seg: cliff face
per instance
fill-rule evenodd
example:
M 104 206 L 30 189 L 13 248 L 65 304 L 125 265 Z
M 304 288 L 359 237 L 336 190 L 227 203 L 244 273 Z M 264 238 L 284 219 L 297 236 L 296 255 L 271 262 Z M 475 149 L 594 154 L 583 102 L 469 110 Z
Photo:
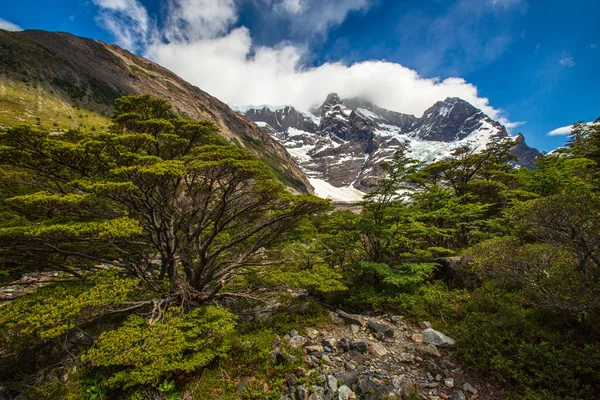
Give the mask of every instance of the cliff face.
M 219 127 L 223 136 L 233 142 L 244 147 L 270 165 L 279 179 L 299 192 L 311 192 L 312 188 L 302 171 L 283 146 L 262 129 L 243 116 L 233 111 L 224 103 L 180 78 L 170 71 L 153 62 L 129 52 L 117 46 L 68 34 L 39 31 L 7 32 L 0 30 L 0 74 L 3 88 L 10 85 L 25 85 L 45 93 L 70 111 L 73 104 L 82 109 L 109 115 L 113 100 L 120 95 L 146 93 L 166 100 L 171 103 L 177 112 L 193 119 L 211 120 Z M 2 90 L 2 101 L 17 104 L 16 110 L 25 109 L 23 116 L 16 119 L 24 121 L 37 111 L 20 104 L 23 100 L 18 95 Z M 5 127 L 13 122 L 4 122 Z

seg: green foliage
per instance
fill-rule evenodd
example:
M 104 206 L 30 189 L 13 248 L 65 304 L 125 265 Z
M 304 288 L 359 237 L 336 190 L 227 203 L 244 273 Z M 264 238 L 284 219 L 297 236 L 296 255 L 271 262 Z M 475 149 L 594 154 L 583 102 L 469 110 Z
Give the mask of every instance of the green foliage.
M 37 290 L 34 294 L 22 297 L 0 308 L 0 342 L 4 351 L 1 357 L 10 358 L 25 347 L 37 344 L 46 339 L 58 338 L 76 327 L 102 316 L 105 312 L 113 310 L 122 304 L 139 296 L 137 289 L 140 282 L 136 279 L 125 279 L 121 277 L 113 269 L 101 272 L 88 274 L 82 280 L 74 282 L 70 281 L 45 286 Z
M 133 315 L 120 328 L 103 333 L 97 340 L 93 347 L 81 358 L 95 367 L 105 367 L 110 372 L 106 382 L 110 387 L 128 387 L 147 384 L 158 385 L 160 379 L 175 373 L 188 373 L 207 365 L 214 359 L 225 354 L 231 345 L 227 338 L 234 330 L 233 314 L 221 308 L 210 306 L 195 309 L 183 314 L 174 309 L 169 310 L 160 321 L 149 324 L 147 319 Z

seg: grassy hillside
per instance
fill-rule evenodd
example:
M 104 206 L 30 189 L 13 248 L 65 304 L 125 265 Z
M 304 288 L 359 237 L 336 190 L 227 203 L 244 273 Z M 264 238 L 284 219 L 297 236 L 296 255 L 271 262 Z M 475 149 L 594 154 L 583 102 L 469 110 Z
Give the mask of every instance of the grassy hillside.
M 110 122 L 109 114 L 111 110 L 106 106 L 86 107 L 84 108 L 54 88 L 50 88 L 45 84 L 38 81 L 26 82 L 5 77 L 0 77 L 0 127 L 4 128 L 21 124 L 34 124 L 46 129 L 57 131 L 63 131 L 67 129 L 78 128 L 86 130 L 100 130 L 105 128 Z

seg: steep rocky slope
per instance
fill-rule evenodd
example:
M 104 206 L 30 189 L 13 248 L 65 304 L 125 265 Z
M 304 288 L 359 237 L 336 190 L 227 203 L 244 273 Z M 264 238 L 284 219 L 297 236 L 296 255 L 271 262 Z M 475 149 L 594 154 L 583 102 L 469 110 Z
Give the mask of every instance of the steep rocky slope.
M 389 159 L 398 148 L 405 143 L 409 145 L 412 157 L 428 163 L 448 157 L 455 148 L 468 144 L 482 150 L 489 142 L 501 140 L 515 140 L 513 152 L 519 156 L 519 165 L 530 166 L 540 152 L 527 146 L 522 135 L 511 139 L 504 126 L 464 100 L 457 98 L 450 98 L 437 102 L 419 117 L 387 110 L 367 101 L 355 98 L 342 100 L 337 94 L 331 93 L 321 106 L 309 111 L 300 111 L 292 106 L 276 107 L 265 106 L 237 108 L 238 111 L 267 131 L 284 145 L 305 171 L 319 194 L 341 200 L 357 200 L 381 175 L 380 162 Z
M 220 129 L 224 137 L 248 149 L 269 164 L 281 180 L 302 193 L 312 190 L 304 174 L 282 145 L 255 124 L 232 110 L 225 104 L 155 63 L 113 45 L 64 33 L 37 31 L 9 32 L 0 29 L 0 104 L 6 113 L 0 117 L 0 122 L 4 127 L 24 122 L 45 122 L 37 118 L 59 119 L 62 127 L 84 126 L 84 115 L 96 117 L 95 124 L 88 124 L 101 129 L 103 122 L 107 124 L 114 98 L 125 94 L 146 93 L 168 100 L 179 113 L 195 119 L 207 119 L 213 121 Z M 50 105 L 54 107 L 51 113 L 46 112 Z

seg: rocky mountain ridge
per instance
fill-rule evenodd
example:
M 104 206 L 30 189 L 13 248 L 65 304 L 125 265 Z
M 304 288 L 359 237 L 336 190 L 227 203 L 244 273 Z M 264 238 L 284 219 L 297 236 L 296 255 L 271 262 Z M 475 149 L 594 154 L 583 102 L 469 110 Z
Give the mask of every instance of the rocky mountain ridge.
M 466 101 L 455 97 L 436 102 L 419 117 L 384 109 L 366 100 L 358 98 L 342 99 L 332 92 L 323 104 L 308 111 L 300 111 L 292 106 L 274 107 L 267 106 L 236 108 L 239 112 L 267 131 L 285 146 L 307 174 L 311 183 L 322 197 L 329 196 L 337 200 L 358 200 L 381 176 L 380 163 L 391 158 L 394 152 L 403 144 L 409 144 L 412 158 L 428 163 L 449 157 L 454 149 L 468 144 L 480 150 L 492 141 L 512 140 L 516 143 L 512 151 L 519 156 L 518 165 L 530 166 L 540 152 L 527 146 L 522 135 L 513 138 L 509 136 L 505 127 Z
M 216 124 L 225 138 L 247 149 L 267 163 L 274 171 L 278 179 L 300 192 L 311 192 L 312 189 L 303 172 L 280 143 L 250 121 L 232 110 L 223 102 L 185 81 L 172 72 L 153 62 L 114 45 L 65 33 L 34 30 L 11 32 L 0 30 L 0 104 L 12 115 L 4 127 L 34 120 L 43 110 L 42 94 L 59 104 L 58 111 L 72 122 L 79 112 L 96 112 L 106 116 L 110 115 L 114 98 L 127 94 L 149 94 L 166 100 L 173 105 L 175 111 L 190 118 L 210 120 Z M 27 90 L 34 93 L 34 101 L 29 101 L 21 94 Z

